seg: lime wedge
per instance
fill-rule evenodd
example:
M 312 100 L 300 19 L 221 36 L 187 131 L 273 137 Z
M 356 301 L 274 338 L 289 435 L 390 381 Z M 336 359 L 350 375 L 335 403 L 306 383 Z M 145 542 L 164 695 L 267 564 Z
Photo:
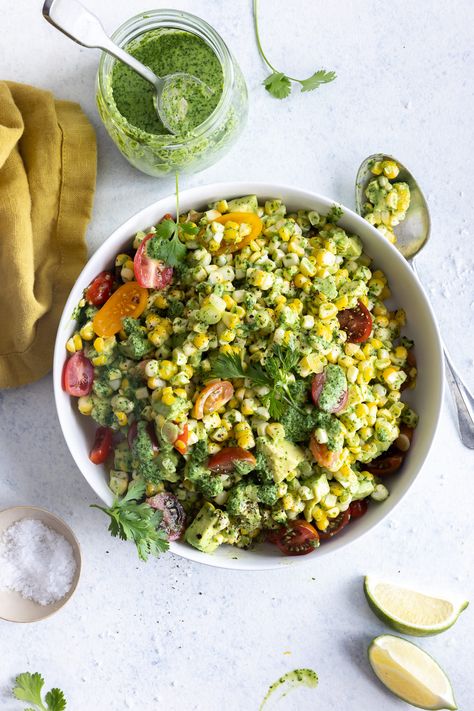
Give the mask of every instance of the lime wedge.
M 451 685 L 444 672 L 431 656 L 409 641 L 392 635 L 383 635 L 374 639 L 369 646 L 368 654 L 370 663 L 377 677 L 388 689 L 404 701 L 420 708 L 433 710 L 442 709 L 457 709 Z
M 390 627 L 402 633 L 417 636 L 426 636 L 438 634 L 452 626 L 456 621 L 460 613 L 468 606 L 468 602 L 459 597 L 438 597 L 396 585 L 387 581 L 381 580 L 373 576 L 366 576 L 364 582 L 364 591 L 370 607 L 377 616 Z

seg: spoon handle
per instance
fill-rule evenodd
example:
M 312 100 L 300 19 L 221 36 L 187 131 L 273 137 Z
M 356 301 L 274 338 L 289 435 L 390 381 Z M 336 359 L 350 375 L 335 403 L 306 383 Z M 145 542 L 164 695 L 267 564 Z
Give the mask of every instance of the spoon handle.
M 85 47 L 102 49 L 127 65 L 149 82 L 156 86 L 159 80 L 153 72 L 140 62 L 113 42 L 107 35 L 99 19 L 79 2 L 75 0 L 45 0 L 42 12 L 45 19 L 70 38 Z
M 474 449 L 474 398 L 463 382 L 452 361 L 445 344 L 442 343 L 446 364 L 447 378 L 456 408 L 459 426 L 460 436 L 462 443 L 470 449 Z M 416 275 L 418 276 L 414 260 L 411 260 L 410 263 Z

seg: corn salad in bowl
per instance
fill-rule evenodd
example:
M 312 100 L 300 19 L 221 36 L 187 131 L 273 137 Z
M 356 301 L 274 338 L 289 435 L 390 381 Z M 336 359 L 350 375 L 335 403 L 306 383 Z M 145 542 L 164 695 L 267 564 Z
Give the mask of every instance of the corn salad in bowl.
M 383 478 L 401 468 L 419 416 L 401 399 L 402 390 L 415 386 L 416 372 L 412 341 L 402 336 L 405 311 L 385 305 L 391 294 L 385 275 L 364 252 L 361 239 L 338 225 L 343 210 L 334 205 L 325 215 L 315 210 L 289 211 L 280 199 L 261 201 L 252 195 L 231 200 L 220 199 L 204 210 L 187 210 L 175 223 L 169 214 L 147 232 L 138 232 L 128 248 L 116 256 L 114 269 L 101 272 L 86 288 L 75 312 L 76 327 L 66 344 L 68 355 L 62 376 L 63 388 L 77 399 L 78 410 L 99 425 L 89 460 L 109 466 L 109 488 L 120 498 L 135 481 L 144 482 L 146 503 L 162 512 L 162 525 L 170 540 L 182 539 L 204 553 L 213 553 L 223 543 L 247 549 L 266 539 L 287 555 L 308 554 L 366 512 L 369 502 L 379 505 L 390 494 Z

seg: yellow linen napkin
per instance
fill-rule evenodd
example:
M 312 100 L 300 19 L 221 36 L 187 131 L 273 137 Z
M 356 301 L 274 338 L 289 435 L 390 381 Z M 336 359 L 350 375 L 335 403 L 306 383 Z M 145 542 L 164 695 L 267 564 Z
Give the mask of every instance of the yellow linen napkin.
M 91 215 L 96 179 L 96 146 L 94 130 L 78 104 L 56 100 L 51 93 L 30 86 L 0 81 L 0 388 L 19 386 L 40 378 L 50 370 L 56 329 L 67 296 L 86 259 L 85 230 Z

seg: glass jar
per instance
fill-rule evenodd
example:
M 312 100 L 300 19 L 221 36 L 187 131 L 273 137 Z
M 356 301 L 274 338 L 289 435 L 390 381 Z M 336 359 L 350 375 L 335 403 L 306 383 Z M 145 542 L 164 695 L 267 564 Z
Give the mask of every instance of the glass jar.
M 97 103 L 100 116 L 110 136 L 127 160 L 138 169 L 152 176 L 163 177 L 175 172 L 192 173 L 206 168 L 214 163 L 230 149 L 240 135 L 246 121 L 248 109 L 247 88 L 239 67 L 220 35 L 207 23 L 194 15 L 175 10 L 157 10 L 142 13 L 129 19 L 114 32 L 111 39 L 122 47 L 139 38 L 147 32 L 161 28 L 170 28 L 195 34 L 211 48 L 221 64 L 223 75 L 223 91 L 217 106 L 206 120 L 185 137 L 179 137 L 168 134 L 152 134 L 135 127 L 119 112 L 114 99 L 112 84 L 112 76 L 115 59 L 103 52 L 100 60 L 97 78 Z

